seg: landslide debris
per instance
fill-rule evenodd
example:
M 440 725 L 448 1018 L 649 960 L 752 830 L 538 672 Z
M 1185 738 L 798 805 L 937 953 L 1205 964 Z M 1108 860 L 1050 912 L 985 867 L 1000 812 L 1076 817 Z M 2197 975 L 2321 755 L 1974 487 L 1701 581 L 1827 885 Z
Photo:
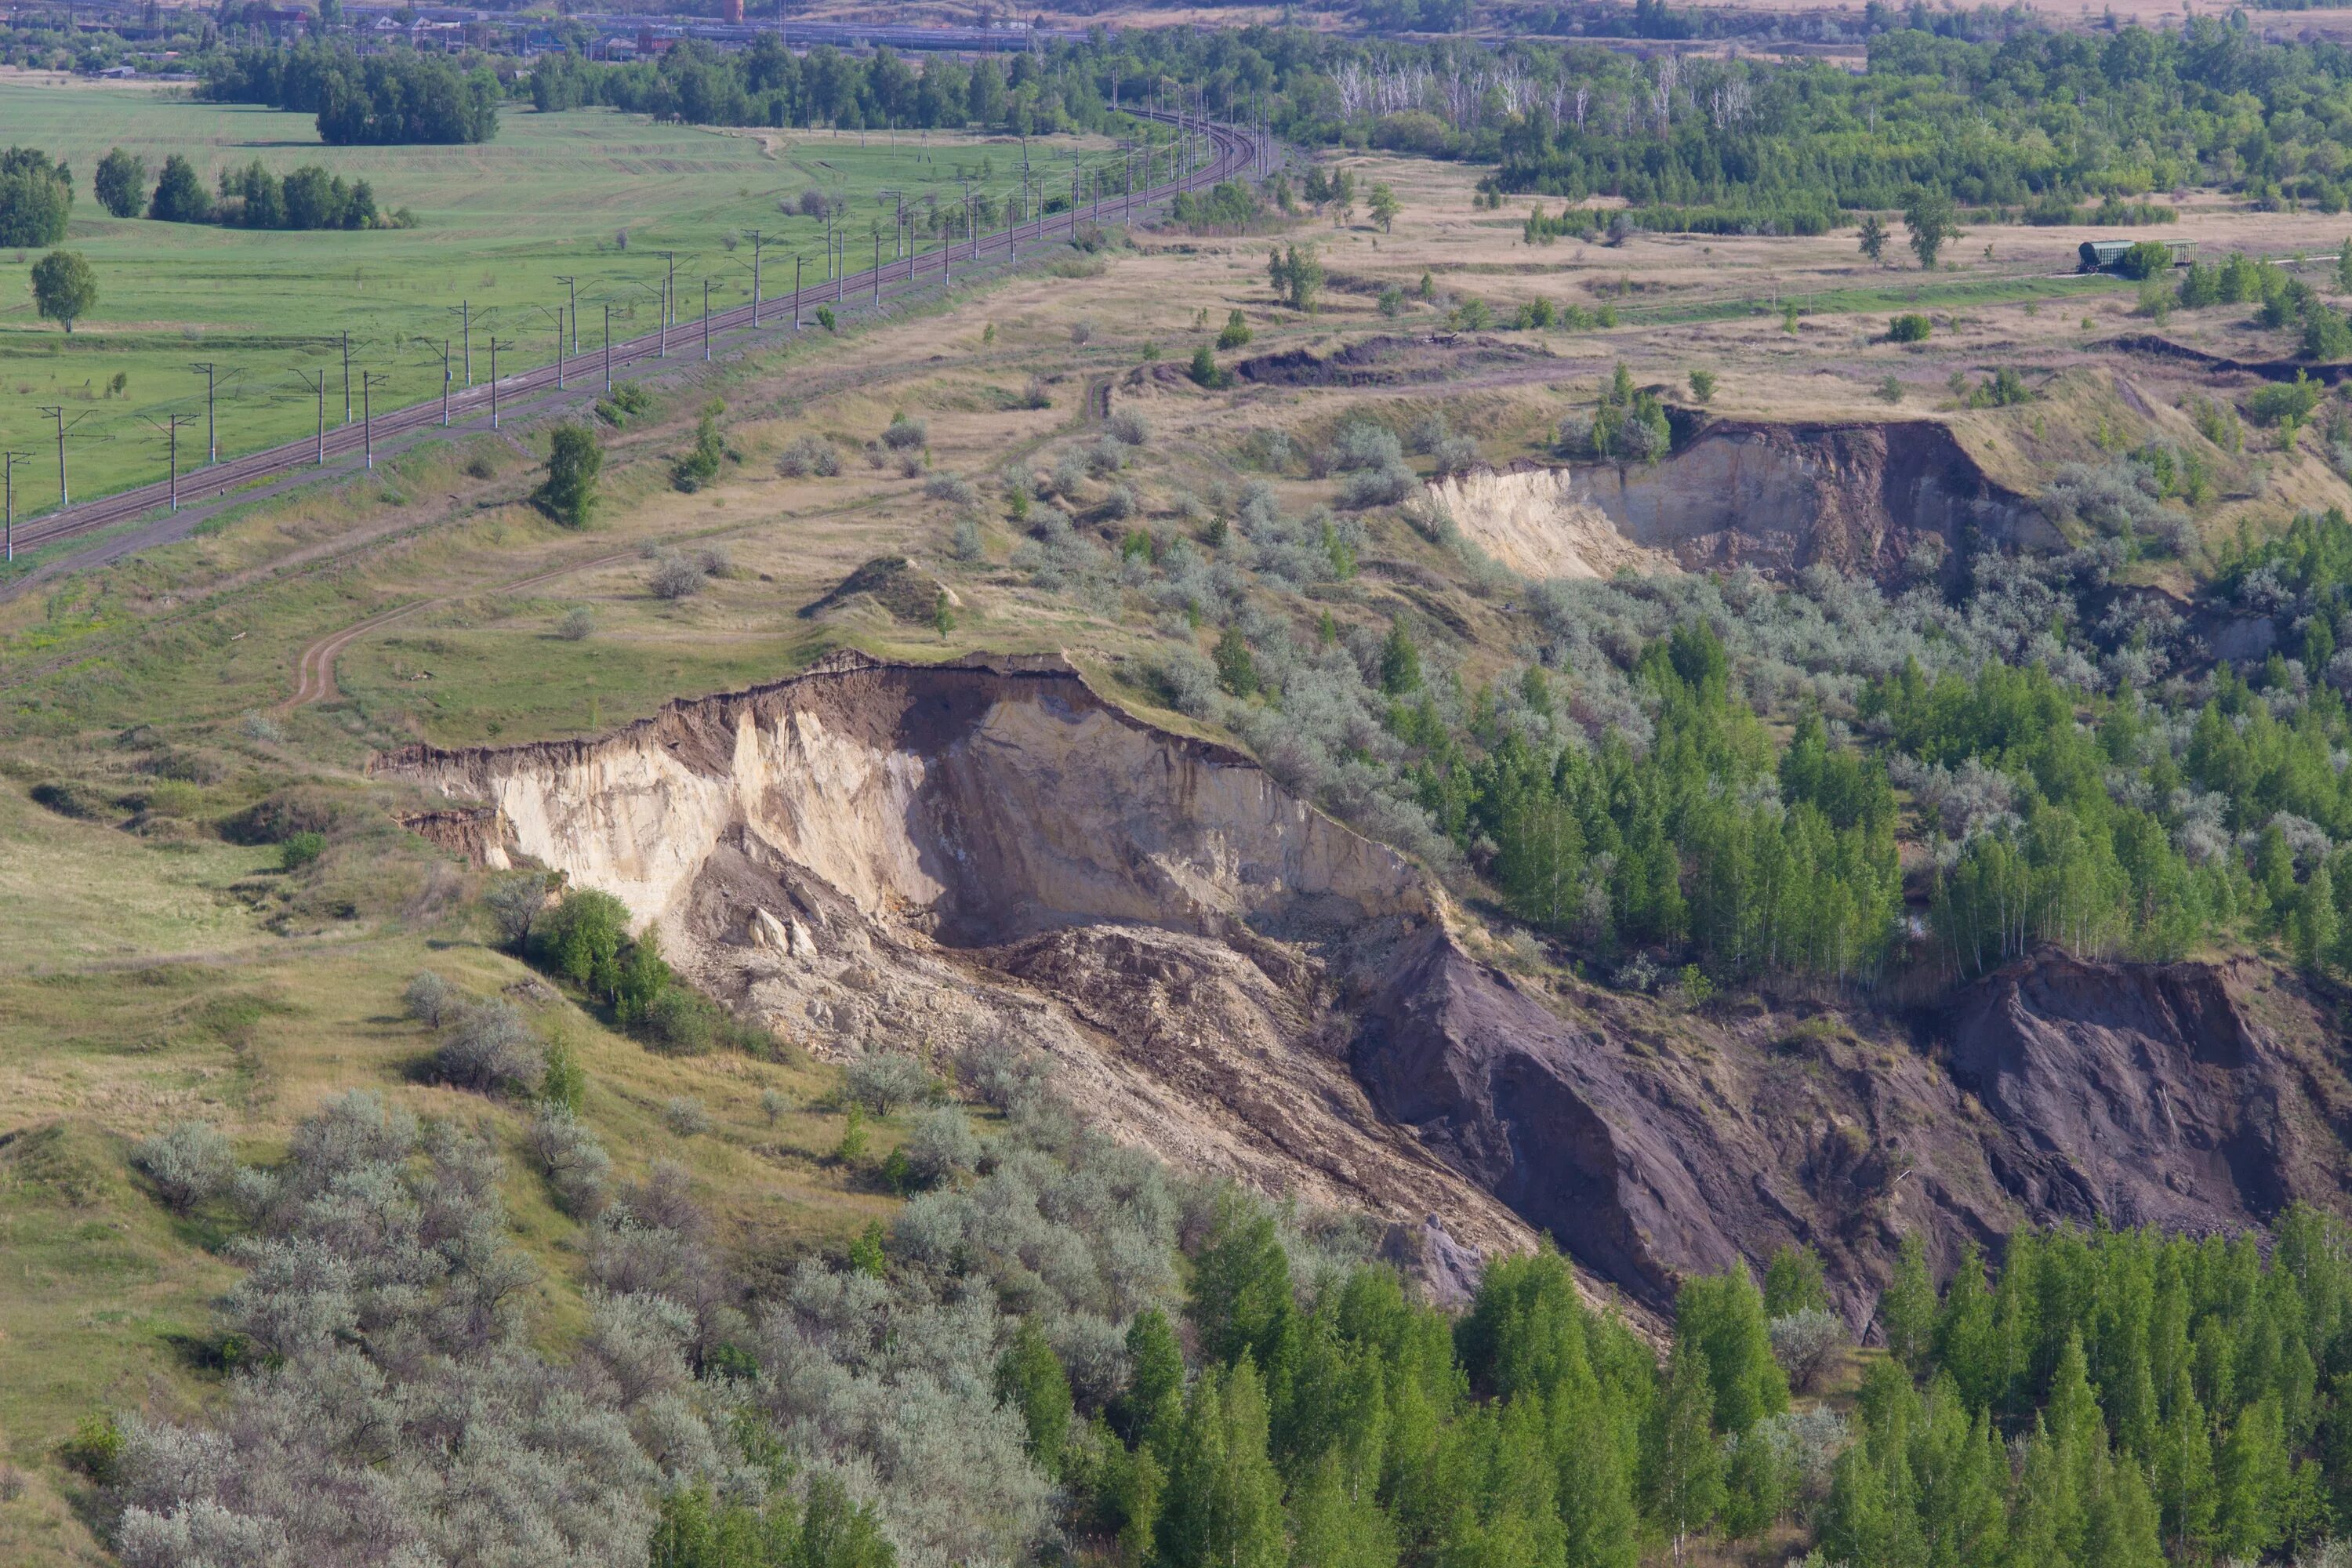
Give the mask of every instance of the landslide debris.
M 1414 864 L 1295 799 L 1240 752 L 1152 728 L 1101 699 L 1059 660 L 1010 659 L 916 668 L 846 658 L 755 690 L 682 702 L 604 739 L 493 749 L 405 751 L 380 764 L 448 801 L 419 826 L 489 866 L 537 862 L 621 898 L 700 986 L 826 1052 L 914 1048 L 941 1058 L 979 1041 L 1012 1040 L 1052 1056 L 1065 1093 L 1101 1127 L 1193 1169 L 1227 1172 L 1265 1191 L 1360 1208 L 1390 1222 L 1390 1250 L 1444 1288 L 1486 1250 L 1528 1247 L 1538 1230 L 1637 1301 L 1664 1308 L 1679 1279 L 1803 1240 L 1820 1249 L 1857 1326 L 1904 1231 L 1923 1229 L 1944 1257 L 2029 1221 L 2106 1215 L 2201 1228 L 2263 1220 L 2294 1197 L 2335 1202 L 2344 1083 L 2309 1001 L 2252 970 L 2090 964 L 2042 954 L 1985 979 L 1925 1025 L 1851 1000 L 1759 994 L 1704 1010 L 1506 972 L 1474 956 L 1462 915 Z

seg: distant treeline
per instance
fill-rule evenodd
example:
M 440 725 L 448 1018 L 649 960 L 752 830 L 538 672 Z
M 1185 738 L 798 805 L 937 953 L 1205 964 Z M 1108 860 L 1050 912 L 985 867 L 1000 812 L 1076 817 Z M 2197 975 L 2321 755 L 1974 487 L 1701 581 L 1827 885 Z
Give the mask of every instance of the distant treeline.
M 906 59 L 884 47 L 864 59 L 820 44 L 801 58 L 765 34 L 744 51 L 727 54 L 697 40 L 683 40 L 658 60 L 602 65 L 565 52 L 541 56 L 530 76 L 533 106 L 545 112 L 597 104 L 690 123 L 838 127 L 845 129 L 1004 129 L 1022 135 L 1106 128 L 1111 121 L 1110 86 L 1083 55 L 1015 55 L 1007 66 L 985 58 L 968 67 L 954 60 L 929 60 L 919 75 Z M 1138 104 L 1147 88 L 1139 80 L 1124 101 Z
M 362 57 L 349 48 L 307 40 L 289 47 L 257 45 L 214 57 L 204 64 L 200 94 L 215 101 L 261 104 L 285 110 L 315 114 L 322 141 L 340 145 L 481 142 L 495 138 L 503 89 L 487 63 L 463 70 L 445 57 L 397 51 Z

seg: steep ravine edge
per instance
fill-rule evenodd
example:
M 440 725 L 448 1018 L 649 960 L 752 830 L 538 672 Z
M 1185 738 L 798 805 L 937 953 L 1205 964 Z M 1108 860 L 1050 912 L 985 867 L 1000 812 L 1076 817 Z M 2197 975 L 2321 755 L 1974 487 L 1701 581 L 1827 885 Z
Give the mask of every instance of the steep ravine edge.
M 599 739 L 455 751 L 412 747 L 376 764 L 439 801 L 413 825 L 487 865 L 536 861 L 622 898 L 698 985 L 830 1054 L 910 1047 L 940 1059 L 981 1037 L 1015 1038 L 1055 1057 L 1066 1092 L 1102 1127 L 1186 1166 L 1383 1216 L 1407 1239 L 1442 1231 L 1486 1251 L 1528 1247 L 1538 1230 L 1638 1301 L 1663 1307 L 1679 1278 L 1801 1240 L 1819 1247 L 1856 1323 L 1901 1232 L 1924 1227 L 1942 1257 L 2033 1219 L 2115 1215 L 2200 1230 L 2258 1224 L 2294 1197 L 2338 1202 L 2340 1070 L 2308 1001 L 2245 973 L 2029 959 L 1975 986 L 1925 1036 L 1872 1006 L 1752 996 L 1698 1014 L 1559 981 L 1524 981 L 1474 957 L 1463 916 L 1421 868 L 1290 795 L 1242 752 L 1160 729 L 1100 697 L 1058 658 L 976 659 L 925 667 L 842 657 L 786 681 L 689 700 Z

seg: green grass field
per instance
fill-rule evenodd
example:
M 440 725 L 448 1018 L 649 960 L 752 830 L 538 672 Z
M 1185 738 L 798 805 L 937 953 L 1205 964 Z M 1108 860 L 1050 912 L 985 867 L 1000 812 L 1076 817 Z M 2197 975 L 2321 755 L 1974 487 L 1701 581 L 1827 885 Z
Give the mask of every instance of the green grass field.
M 1002 195 L 1018 186 L 1019 142 L 811 132 L 724 132 L 662 124 L 594 109 L 545 116 L 509 107 L 495 142 L 464 147 L 325 148 L 309 116 L 21 76 L 0 79 L 0 142 L 39 146 L 71 163 L 79 190 L 67 244 L 88 256 L 101 279 L 98 309 L 70 337 L 36 316 L 27 275 L 39 252 L 0 252 L 0 444 L 31 454 L 16 471 L 19 516 L 57 500 L 55 426 L 39 407 L 62 405 L 73 425 L 67 458 L 77 500 L 165 477 L 165 438 L 149 421 L 194 415 L 179 438 L 184 474 L 204 456 L 204 360 L 219 365 L 218 437 L 223 457 L 309 435 L 318 405 L 304 378 L 325 373 L 329 423 L 343 416 L 341 332 L 352 334 L 352 416 L 361 411 L 360 373 L 382 376 L 377 406 L 396 406 L 438 395 L 443 339 L 461 353 L 461 304 L 472 308 L 472 378 L 488 380 L 494 339 L 501 374 L 552 359 L 562 275 L 577 278 L 581 352 L 593 355 L 610 304 L 616 339 L 655 327 L 667 250 L 677 253 L 677 319 L 690 338 L 709 279 L 713 310 L 749 300 L 754 226 L 767 234 L 762 296 L 791 290 L 797 254 L 811 287 L 825 277 L 822 223 L 779 210 L 812 186 L 849 196 L 847 269 L 869 266 L 877 219 L 887 256 L 892 226 L 880 190 L 903 190 L 908 204 L 961 201 L 960 174 Z M 171 153 L 187 154 L 206 178 L 257 157 L 278 174 L 312 162 L 373 184 L 380 208 L 412 210 L 417 228 L 352 233 L 260 232 L 108 218 L 88 191 L 98 161 L 116 144 L 142 155 L 152 173 Z M 1101 155 L 1107 144 L 1067 138 L 1031 142 L 1030 162 L 1066 189 L 1070 161 Z M 121 397 L 109 395 L 117 373 L 129 378 Z

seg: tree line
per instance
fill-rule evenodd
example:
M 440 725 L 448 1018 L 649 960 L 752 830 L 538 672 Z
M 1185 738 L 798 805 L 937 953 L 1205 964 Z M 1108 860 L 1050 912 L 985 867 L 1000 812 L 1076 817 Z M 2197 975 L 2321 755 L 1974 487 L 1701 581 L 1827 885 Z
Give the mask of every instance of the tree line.
M 214 101 L 261 104 L 285 110 L 314 114 L 320 139 L 331 145 L 482 142 L 495 138 L 503 89 L 487 62 L 463 69 L 446 57 L 400 50 L 362 56 L 348 47 L 305 39 L 288 47 L 257 44 L 210 57 L 202 62 L 199 95 Z
M 286 230 L 352 229 L 406 226 L 408 217 L 380 212 L 370 182 L 348 182 L 319 163 L 304 165 L 279 176 L 257 160 L 220 172 L 215 196 L 185 155 L 168 155 L 150 189 L 144 160 L 117 146 L 100 162 L 93 184 L 100 203 L 114 217 L 147 216 L 159 221 Z

